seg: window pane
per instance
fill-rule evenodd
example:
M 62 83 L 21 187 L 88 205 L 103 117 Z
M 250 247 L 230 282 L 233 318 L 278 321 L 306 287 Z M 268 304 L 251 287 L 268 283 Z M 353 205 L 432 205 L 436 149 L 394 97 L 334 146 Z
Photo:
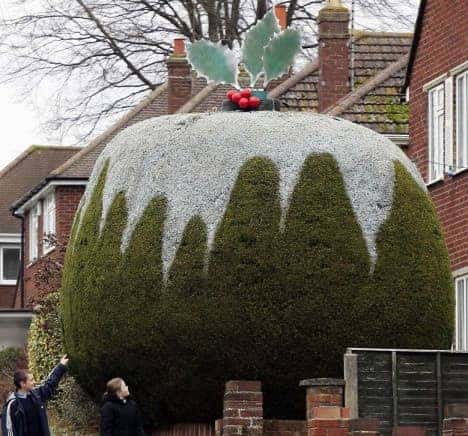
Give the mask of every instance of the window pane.
M 466 74 L 458 78 L 457 83 L 457 98 L 456 102 L 457 118 L 457 165 L 459 170 L 467 166 L 468 142 L 468 130 L 467 125 L 468 123 L 467 98 L 468 87 L 467 80 L 468 75 Z
M 456 328 L 457 330 L 457 341 L 456 346 L 457 350 L 463 350 L 465 341 L 465 328 L 466 324 L 465 319 L 465 309 L 466 301 L 465 303 L 464 279 L 457 280 L 457 295 L 456 302 L 457 324 Z
M 441 85 L 429 91 L 429 111 L 428 115 L 429 131 L 429 182 L 439 178 L 443 175 L 444 161 L 444 149 L 445 121 L 444 106 L 445 90 L 444 85 Z
M 16 248 L 3 248 L 3 280 L 16 280 L 18 275 L 20 263 L 20 250 Z

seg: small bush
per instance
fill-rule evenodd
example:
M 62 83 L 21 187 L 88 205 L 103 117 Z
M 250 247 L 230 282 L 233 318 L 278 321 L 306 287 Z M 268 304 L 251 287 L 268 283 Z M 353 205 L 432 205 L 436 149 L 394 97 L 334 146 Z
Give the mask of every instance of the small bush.
M 54 292 L 44 297 L 41 302 L 40 307 L 30 326 L 28 345 L 28 353 L 31 371 L 37 381 L 44 380 L 64 353 L 62 341 L 61 322 L 58 310 L 59 292 Z M 53 421 L 60 426 L 77 429 L 94 425 L 97 421 L 98 412 L 97 405 L 93 403 L 71 376 L 66 376 L 61 382 L 56 395 L 50 403 L 49 410 Z
M 27 361 L 25 353 L 23 349 L 13 347 L 9 347 L 0 351 L 0 405 L 2 405 L 6 400 L 10 392 L 14 391 L 13 376 L 14 372 L 18 369 L 22 369 L 27 368 Z

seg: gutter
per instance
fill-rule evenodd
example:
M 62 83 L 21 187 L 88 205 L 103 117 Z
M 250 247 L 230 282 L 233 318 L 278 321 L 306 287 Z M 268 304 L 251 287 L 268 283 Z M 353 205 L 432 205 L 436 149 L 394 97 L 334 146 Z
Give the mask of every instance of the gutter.
M 28 205 L 43 196 L 51 186 L 60 185 L 60 186 L 67 185 L 87 186 L 88 178 L 66 178 L 54 176 L 46 178 L 13 204 L 10 208 L 12 215 L 17 217 L 24 216 L 24 212 L 28 209 Z

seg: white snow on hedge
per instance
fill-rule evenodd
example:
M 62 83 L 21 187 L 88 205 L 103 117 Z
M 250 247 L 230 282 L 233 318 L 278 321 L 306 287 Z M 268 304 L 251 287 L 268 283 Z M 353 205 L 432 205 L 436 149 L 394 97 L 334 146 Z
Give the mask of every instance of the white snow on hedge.
M 156 196 L 164 196 L 168 203 L 168 214 L 165 224 L 163 243 L 163 265 L 166 274 L 174 258 L 186 224 L 195 214 L 202 217 L 208 228 L 208 243 L 211 248 L 217 227 L 223 216 L 241 166 L 250 158 L 263 155 L 276 163 L 280 176 L 280 192 L 284 218 L 290 198 L 305 159 L 313 153 L 331 153 L 337 161 L 357 220 L 362 229 L 372 262 L 377 261 L 376 235 L 389 213 L 392 205 L 394 181 L 394 161 L 400 161 L 424 190 L 425 186 L 415 167 L 398 147 L 385 137 L 365 128 L 347 121 L 309 113 L 254 112 L 250 113 L 230 112 L 219 112 L 206 114 L 189 114 L 158 117 L 141 122 L 124 130 L 110 142 L 97 160 L 82 202 L 81 210 L 85 210 L 105 161 L 110 160 L 103 196 L 103 215 L 101 229 L 113 200 L 120 191 L 125 193 L 129 215 L 121 246 L 124 251 L 129 242 L 134 228 L 149 202 Z

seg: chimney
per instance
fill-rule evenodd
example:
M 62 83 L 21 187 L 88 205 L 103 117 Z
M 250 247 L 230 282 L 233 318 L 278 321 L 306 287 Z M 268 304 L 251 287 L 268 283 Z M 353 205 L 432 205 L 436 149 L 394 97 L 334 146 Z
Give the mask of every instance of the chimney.
M 286 5 L 282 4 L 278 4 L 276 5 L 275 6 L 275 15 L 278 20 L 279 24 L 281 30 L 285 30 L 287 27 L 287 10 Z
M 350 38 L 349 29 L 349 22 L 350 16 L 349 11 L 341 2 L 341 0 L 327 0 L 326 6 L 320 10 L 317 21 L 319 33 L 318 39 L 319 45 L 319 81 L 318 88 L 319 112 L 323 112 L 338 101 L 350 91 L 349 78 L 349 42 Z
M 191 98 L 192 86 L 192 81 L 191 68 L 186 57 L 185 42 L 185 38 L 176 38 L 173 42 L 173 52 L 168 58 L 166 62 L 168 73 L 168 113 L 173 114 Z

